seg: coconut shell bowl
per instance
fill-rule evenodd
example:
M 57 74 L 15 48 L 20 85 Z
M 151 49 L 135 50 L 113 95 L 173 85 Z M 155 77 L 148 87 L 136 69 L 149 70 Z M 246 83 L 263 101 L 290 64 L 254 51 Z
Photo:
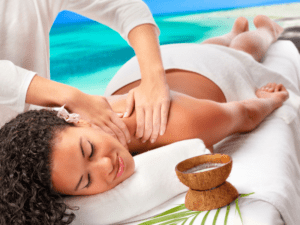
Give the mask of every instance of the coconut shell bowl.
M 232 160 L 230 156 L 225 154 L 208 154 L 206 155 L 202 155 L 187 159 L 179 163 L 175 168 L 176 173 L 180 181 L 189 188 L 185 198 L 185 205 L 187 209 L 195 211 L 206 211 L 222 207 L 228 205 L 238 197 L 238 192 L 235 187 L 226 181 L 232 169 Z

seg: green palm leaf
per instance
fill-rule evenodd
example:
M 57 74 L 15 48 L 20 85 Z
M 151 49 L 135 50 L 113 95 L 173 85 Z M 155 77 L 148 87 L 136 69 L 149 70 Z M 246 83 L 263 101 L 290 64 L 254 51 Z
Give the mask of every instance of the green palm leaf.
M 182 225 L 186 225 L 185 224 L 189 218 L 187 218 L 183 221 Z
M 245 194 L 240 194 L 240 197 L 246 197 L 255 193 L 256 192 L 251 192 L 253 193 Z
M 181 210 L 185 210 L 184 209 L 186 210 L 185 204 L 182 204 L 178 206 L 166 211 L 165 212 L 158 215 L 153 218 L 156 218 L 167 215 L 173 213 L 177 212 Z
M 238 203 L 238 197 L 235 201 L 236 205 L 236 210 L 238 211 L 240 218 L 243 224 L 243 222 L 241 214 Z
M 224 225 L 227 225 L 227 222 L 230 209 L 230 205 L 228 205 L 226 211 L 225 220 L 224 221 Z
M 187 219 L 193 218 L 192 219 L 189 224 L 189 225 L 193 225 L 194 222 L 199 215 L 199 214 L 203 212 L 204 211 L 191 211 L 187 209 L 186 210 L 185 204 L 181 204 L 156 216 L 149 220 L 139 224 L 140 225 L 152 225 L 156 224 L 165 225 L 177 225 L 178 223 L 182 223 L 182 225 L 187 224 L 185 223 L 189 220 Z M 228 205 L 226 209 L 225 219 L 224 221 L 224 225 L 227 225 L 227 222 L 229 214 L 230 209 L 230 205 Z M 236 210 L 238 211 L 241 221 L 243 222 L 241 213 L 239 207 L 238 202 L 238 198 L 235 201 L 236 206 Z M 216 212 L 212 225 L 215 225 L 221 208 L 219 208 Z M 210 212 L 211 211 L 207 211 L 200 225 L 204 225 Z M 254 192 L 247 194 L 241 194 L 239 197 L 246 197 L 250 195 L 254 194 Z
M 193 223 L 198 215 L 203 212 L 201 211 L 200 211 L 196 214 L 195 215 L 195 216 L 191 221 L 189 225 L 193 225 Z
M 221 208 L 219 208 L 216 213 L 213 221 L 213 225 L 215 225 L 219 214 Z
M 138 224 L 141 225 L 150 225 L 163 222 L 184 217 L 188 217 L 188 216 L 196 214 L 197 212 L 187 210 L 187 211 L 177 213 L 168 215 L 166 216 L 161 217 L 152 219 L 153 220 L 149 220 L 145 222 Z
M 164 223 L 158 224 L 161 225 L 165 225 L 176 224 L 176 225 L 181 222 L 185 222 L 184 223 L 190 218 L 188 217 L 189 218 L 184 218 L 178 219 L 170 220 Z
M 208 210 L 204 217 L 202 221 L 201 225 L 204 225 L 208 216 L 209 212 L 210 213 L 210 209 L 209 211 Z

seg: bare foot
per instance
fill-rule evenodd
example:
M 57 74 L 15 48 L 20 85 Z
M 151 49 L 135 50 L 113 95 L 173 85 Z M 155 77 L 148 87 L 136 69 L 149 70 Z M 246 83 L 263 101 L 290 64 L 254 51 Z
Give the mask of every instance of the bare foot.
M 222 36 L 211 38 L 201 43 L 204 44 L 214 44 L 226 46 L 228 47 L 233 39 L 238 35 L 241 33 L 248 31 L 249 31 L 249 27 L 248 20 L 244 17 L 238 17 L 235 21 L 233 26 L 231 32 L 228 33 Z
M 231 32 L 235 34 L 236 35 L 237 35 L 243 32 L 249 31 L 249 27 L 248 20 L 244 17 L 238 17 L 235 21 Z
M 274 36 L 275 40 L 277 40 L 277 39 L 282 32 L 283 32 L 284 28 L 283 28 L 278 24 L 272 20 L 268 17 L 264 15 L 258 15 L 254 18 L 253 22 L 257 29 L 262 27 L 270 30 Z
M 268 83 L 268 84 L 260 88 L 256 91 L 256 96 L 259 98 L 273 98 L 278 105 L 279 105 L 278 107 L 282 105 L 284 101 L 285 101 L 289 98 L 289 94 L 285 87 L 281 84 L 273 83 Z

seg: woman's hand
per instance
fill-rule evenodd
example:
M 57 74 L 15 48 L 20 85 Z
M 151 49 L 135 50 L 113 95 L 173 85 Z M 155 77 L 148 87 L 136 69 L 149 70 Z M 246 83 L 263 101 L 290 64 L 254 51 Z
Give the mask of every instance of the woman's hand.
M 147 141 L 150 137 L 150 141 L 153 143 L 155 142 L 159 134 L 163 135 L 166 129 L 167 122 L 169 109 L 170 105 L 170 92 L 169 87 L 165 79 L 165 76 L 161 76 L 163 79 L 155 81 L 142 80 L 139 86 L 129 91 L 126 101 L 126 109 L 124 117 L 130 116 L 133 111 L 134 107 L 136 111 L 137 127 L 135 137 L 137 138 L 141 138 L 142 142 Z
M 121 119 L 119 114 L 115 113 L 112 109 L 106 98 L 102 96 L 84 94 L 84 96 L 79 98 L 74 105 L 68 107 L 70 111 L 80 114 L 83 118 L 87 120 L 91 123 L 96 125 L 105 132 L 111 135 L 116 138 L 127 148 L 128 148 L 127 144 L 130 139 L 130 134 L 126 125 Z

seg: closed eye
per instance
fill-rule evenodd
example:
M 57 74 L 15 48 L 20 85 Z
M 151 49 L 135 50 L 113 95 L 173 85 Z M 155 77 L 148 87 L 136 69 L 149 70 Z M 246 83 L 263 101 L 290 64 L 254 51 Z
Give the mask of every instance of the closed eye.
M 89 140 L 88 142 L 90 143 L 91 147 L 91 153 L 89 157 L 90 158 L 93 156 L 94 152 L 94 146 Z M 87 188 L 92 184 L 90 183 L 92 183 L 90 174 L 88 174 L 88 182 L 86 186 L 84 187 Z
M 91 185 L 91 181 L 90 174 L 88 174 L 88 182 L 86 186 L 83 188 L 87 188 Z
M 91 153 L 89 157 L 90 158 L 93 156 L 94 152 L 94 146 L 89 140 L 89 142 L 91 146 Z

